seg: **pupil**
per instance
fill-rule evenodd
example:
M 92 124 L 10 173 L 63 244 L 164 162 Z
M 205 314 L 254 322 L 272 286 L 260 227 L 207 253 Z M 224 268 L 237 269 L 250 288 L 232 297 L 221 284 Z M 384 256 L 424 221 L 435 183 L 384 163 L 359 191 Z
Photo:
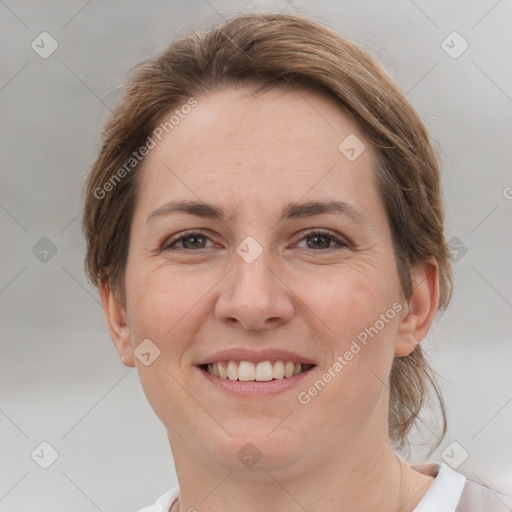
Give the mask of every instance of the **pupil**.
M 321 248 L 328 248 L 329 246 L 329 238 L 323 235 L 314 235 L 308 238 L 315 240 L 315 245 L 318 240 L 322 240 L 323 238 L 324 244 L 320 243 L 320 247 L 319 245 L 313 246 L 315 247 L 310 247 L 309 242 L 307 247 L 316 249 Z
M 204 237 L 198 236 L 189 236 L 183 240 L 183 244 L 185 248 L 202 248 L 201 241 L 202 239 L 204 242 Z M 188 241 L 192 241 L 192 243 L 188 243 Z
M 319 248 L 329 248 L 330 241 L 329 238 L 323 235 L 314 235 L 309 237 L 308 246 L 310 248 L 318 249 Z M 183 246 L 186 248 L 204 248 L 204 237 L 200 236 L 189 236 L 183 240 Z M 313 243 L 309 242 L 313 239 Z

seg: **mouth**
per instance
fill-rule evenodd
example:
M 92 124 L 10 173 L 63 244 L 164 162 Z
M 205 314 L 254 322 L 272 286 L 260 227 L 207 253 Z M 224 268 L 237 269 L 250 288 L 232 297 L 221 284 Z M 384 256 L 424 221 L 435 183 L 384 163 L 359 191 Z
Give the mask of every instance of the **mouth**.
M 314 364 L 277 360 L 279 361 L 272 361 L 268 360 L 256 362 L 243 360 L 238 361 L 232 360 L 225 360 L 199 365 L 199 368 L 210 375 L 226 381 L 259 382 L 267 382 L 281 380 L 291 379 L 307 372 L 314 368 Z
M 277 348 L 267 348 L 263 350 L 253 350 L 240 347 L 238 348 L 231 348 L 207 355 L 203 359 L 196 362 L 196 367 L 204 379 L 212 386 L 206 389 L 219 391 L 237 397 L 260 399 L 287 392 L 292 392 L 293 389 L 304 385 L 303 383 L 317 366 L 317 360 L 311 359 L 308 355 Z

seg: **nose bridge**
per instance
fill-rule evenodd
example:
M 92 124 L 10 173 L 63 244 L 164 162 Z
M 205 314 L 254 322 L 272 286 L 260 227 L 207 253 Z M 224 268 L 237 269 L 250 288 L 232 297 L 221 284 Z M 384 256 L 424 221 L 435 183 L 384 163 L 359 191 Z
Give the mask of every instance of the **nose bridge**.
M 271 249 L 267 247 L 263 248 L 254 238 L 248 237 L 236 247 L 236 253 L 233 258 L 233 271 L 224 286 L 217 303 L 216 314 L 220 320 L 253 330 L 266 329 L 287 321 L 293 316 L 293 304 L 285 286 L 276 275 L 274 268 L 273 255 Z
M 270 270 L 272 266 L 272 255 L 270 249 L 254 245 L 257 243 L 250 240 L 240 243 L 236 250 L 237 254 L 234 260 L 234 265 L 235 283 L 237 290 L 247 293 L 252 290 L 261 294 L 262 297 L 271 295 L 273 286 L 271 277 L 273 276 Z M 253 298 L 256 299 L 258 293 L 252 293 Z M 243 289 L 249 287 L 248 291 Z

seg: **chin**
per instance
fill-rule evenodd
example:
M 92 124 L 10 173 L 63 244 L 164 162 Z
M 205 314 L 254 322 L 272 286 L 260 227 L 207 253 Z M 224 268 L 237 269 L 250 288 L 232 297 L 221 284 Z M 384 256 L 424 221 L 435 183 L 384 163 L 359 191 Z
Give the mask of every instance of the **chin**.
M 216 442 L 214 438 L 207 448 L 211 453 L 213 447 L 212 457 L 225 469 L 231 471 L 247 472 L 253 475 L 259 471 L 265 472 L 285 468 L 297 462 L 306 442 L 295 438 L 285 429 L 280 433 L 274 420 L 272 428 L 267 428 L 267 421 L 264 428 L 247 428 L 246 422 L 239 424 L 237 429 L 234 424 L 228 429 L 234 437 L 224 437 Z

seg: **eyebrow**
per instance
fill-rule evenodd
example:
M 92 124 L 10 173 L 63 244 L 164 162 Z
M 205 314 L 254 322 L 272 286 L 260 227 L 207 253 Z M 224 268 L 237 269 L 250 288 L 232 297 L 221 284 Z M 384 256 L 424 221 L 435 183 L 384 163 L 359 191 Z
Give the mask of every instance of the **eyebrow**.
M 310 201 L 301 203 L 291 202 L 282 210 L 280 220 L 300 218 L 324 214 L 329 214 L 336 213 L 347 217 L 359 223 L 369 224 L 368 218 L 362 211 L 347 203 L 339 201 Z M 160 217 L 178 213 L 183 213 L 202 218 L 206 218 L 224 221 L 228 220 L 228 215 L 224 209 L 215 205 L 199 201 L 172 201 L 163 205 L 151 213 L 148 217 L 146 223 L 148 223 Z

